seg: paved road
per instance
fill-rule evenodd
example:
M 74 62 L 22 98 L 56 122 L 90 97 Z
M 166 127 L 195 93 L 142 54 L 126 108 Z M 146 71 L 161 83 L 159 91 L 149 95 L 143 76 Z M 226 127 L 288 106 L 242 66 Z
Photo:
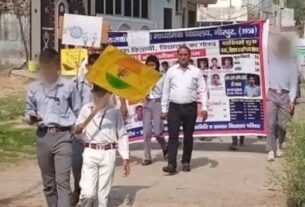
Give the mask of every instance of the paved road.
M 153 152 L 155 159 L 153 165 L 143 167 L 140 165 L 142 154 L 142 144 L 138 143 L 131 146 L 132 152 L 132 172 L 129 178 L 123 178 L 120 166 L 117 167 L 114 184 L 111 194 L 109 207 L 123 207 L 127 206 L 140 207 L 201 207 L 205 206 L 218 207 L 226 206 L 231 207 L 243 206 L 252 207 L 272 207 L 281 206 L 281 199 L 278 192 L 268 190 L 269 186 L 268 181 L 269 171 L 266 167 L 276 168 L 278 164 L 277 162 L 269 164 L 265 161 L 266 156 L 264 152 L 264 142 L 253 137 L 246 140 L 246 146 L 237 152 L 231 152 L 227 150 L 229 138 L 216 138 L 211 142 L 196 141 L 194 154 L 192 164 L 192 171 L 188 173 L 181 172 L 174 176 L 167 176 L 160 170 L 166 163 L 162 160 L 160 151 L 155 143 Z M 39 171 L 35 160 L 20 162 L 17 166 L 5 167 L 0 170 L 0 207 L 36 207 L 45 206 L 44 200 L 41 190 L 41 183 Z

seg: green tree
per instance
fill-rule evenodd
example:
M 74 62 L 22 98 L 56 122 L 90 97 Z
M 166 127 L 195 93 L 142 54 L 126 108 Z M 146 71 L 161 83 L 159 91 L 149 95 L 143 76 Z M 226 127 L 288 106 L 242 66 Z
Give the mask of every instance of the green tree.
M 287 7 L 289 8 L 293 8 L 294 10 L 295 15 L 296 25 L 297 26 L 299 31 L 300 31 L 300 35 L 303 35 L 304 33 L 305 14 L 305 1 L 303 0 L 287 0 Z

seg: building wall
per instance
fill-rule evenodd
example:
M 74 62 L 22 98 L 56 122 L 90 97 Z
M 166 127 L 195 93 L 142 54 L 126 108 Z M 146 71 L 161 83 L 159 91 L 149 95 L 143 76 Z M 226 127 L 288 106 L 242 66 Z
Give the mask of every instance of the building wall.
M 154 29 L 164 29 L 164 8 L 168 8 L 172 10 L 172 29 L 176 28 L 187 27 L 188 11 L 190 9 L 196 12 L 196 5 L 193 0 L 181 0 L 182 6 L 185 13 L 183 16 L 182 13 L 176 14 L 176 0 L 150 0 L 149 3 L 148 19 L 134 18 L 120 16 L 116 16 L 99 14 L 95 14 L 95 0 L 91 0 L 91 15 L 95 15 L 102 16 L 107 20 L 111 21 L 112 29 L 113 31 L 117 31 L 122 30 L 122 24 L 124 28 L 128 28 L 128 30 L 132 29 L 133 30 L 138 30 L 143 28 Z M 87 9 L 88 11 L 88 3 L 89 2 L 85 3 Z M 193 3 L 193 8 L 189 5 Z
M 21 21 L 26 41 L 26 45 L 29 52 L 30 39 L 29 41 L 30 35 L 30 25 L 29 23 L 30 19 L 29 15 L 30 11 L 29 5 L 30 1 L 28 0 L 15 0 L 17 1 L 9 0 L 1 1 L 0 6 L 0 68 L 8 69 L 21 66 L 26 60 L 25 49 L 23 42 L 18 20 L 17 15 L 18 13 L 21 17 Z
M 171 0 L 172 1 L 160 0 L 152 0 L 150 1 L 151 7 L 151 20 L 155 21 L 156 23 L 157 29 L 163 29 L 164 27 L 163 20 L 164 22 L 164 16 L 163 12 L 164 8 L 171 8 L 172 10 L 172 27 L 175 28 L 181 28 L 182 26 L 182 16 L 180 15 L 176 15 L 176 5 L 175 1 Z
M 128 30 L 154 29 L 163 29 L 164 27 L 163 23 L 164 19 L 164 11 L 163 13 L 164 8 L 168 8 L 172 9 L 172 27 L 174 28 L 178 28 L 182 27 L 182 16 L 180 15 L 176 15 L 176 2 L 173 0 L 169 1 L 165 0 L 150 0 L 149 3 L 148 19 L 134 18 L 108 15 L 96 14 L 99 16 L 103 16 L 107 21 L 108 19 L 111 23 L 112 29 L 114 31 L 119 31 L 124 29 L 125 28 Z M 95 15 L 94 11 L 95 7 L 95 0 L 92 0 L 91 3 L 92 10 L 91 14 Z
M 32 27 L 31 58 L 36 60 L 40 51 L 46 48 L 52 48 L 59 49 L 62 47 L 60 38 L 58 34 L 60 19 L 58 16 L 62 16 L 66 12 L 91 15 L 103 16 L 105 20 L 110 20 L 112 31 L 133 30 L 143 30 L 164 29 L 164 8 L 168 8 L 172 9 L 172 28 L 179 28 L 191 26 L 195 26 L 196 22 L 196 4 L 197 0 L 149 0 L 148 17 L 147 19 L 141 18 L 135 18 L 113 15 L 96 14 L 95 9 L 95 0 L 64 0 L 42 1 L 35 1 L 32 1 L 31 9 L 32 15 L 31 21 Z M 176 8 L 176 1 L 181 2 L 181 8 L 177 15 Z M 82 11 L 78 11 L 80 4 L 83 4 Z M 189 19 L 195 20 L 190 23 Z M 189 18 L 190 15 L 193 18 Z
M 8 69 L 14 67 L 18 67 L 25 62 L 25 51 L 24 47 L 17 17 L 15 14 L 7 13 L 2 13 L 0 16 L 0 68 Z M 21 19 L 26 40 L 27 40 L 27 45 L 29 48 L 30 38 L 30 31 L 29 16 L 22 16 Z
M 96 15 L 99 16 L 103 16 L 104 19 L 110 21 L 111 25 L 111 30 L 114 31 L 118 31 L 137 30 L 152 30 L 157 28 L 156 25 L 157 24 L 153 21 L 147 20 L 146 19 L 134 18 L 122 17 L 106 15 Z

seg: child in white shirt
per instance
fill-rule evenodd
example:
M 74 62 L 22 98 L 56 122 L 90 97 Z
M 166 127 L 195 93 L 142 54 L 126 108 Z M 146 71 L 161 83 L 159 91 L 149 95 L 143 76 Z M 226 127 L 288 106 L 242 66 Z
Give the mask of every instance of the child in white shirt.
M 81 189 L 80 202 L 79 204 L 84 207 L 90 207 L 93 205 L 97 207 L 106 207 L 114 173 L 116 156 L 116 148 L 118 148 L 119 153 L 123 159 L 124 176 L 128 176 L 130 171 L 129 162 L 129 148 L 128 137 L 121 111 L 112 104 L 109 104 L 98 112 L 85 128 L 82 125 L 86 119 L 91 113 L 95 107 L 101 100 L 107 92 L 106 90 L 96 85 L 93 85 L 92 94 L 93 92 L 93 101 L 83 106 L 76 122 L 75 133 L 80 135 L 80 137 L 85 147 L 83 154 L 83 164 L 80 185 Z

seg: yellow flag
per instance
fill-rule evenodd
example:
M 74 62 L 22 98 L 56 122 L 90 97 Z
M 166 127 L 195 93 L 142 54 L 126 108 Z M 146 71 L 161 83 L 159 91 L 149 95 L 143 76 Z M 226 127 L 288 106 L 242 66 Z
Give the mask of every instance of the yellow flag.
M 85 61 L 88 56 L 88 52 L 87 49 L 78 48 L 80 49 L 74 48 L 76 49 L 62 49 L 61 52 L 61 73 L 62 75 L 73 76 L 77 75 L 78 71 L 78 69 L 83 61 Z
M 130 56 L 126 54 L 122 51 L 112 46 L 108 46 L 103 52 L 95 63 L 88 72 L 86 76 L 87 80 L 121 97 L 125 98 L 131 102 L 135 103 L 140 101 L 144 99 L 158 80 L 159 80 L 160 76 L 159 72 L 141 63 L 137 60 Z

